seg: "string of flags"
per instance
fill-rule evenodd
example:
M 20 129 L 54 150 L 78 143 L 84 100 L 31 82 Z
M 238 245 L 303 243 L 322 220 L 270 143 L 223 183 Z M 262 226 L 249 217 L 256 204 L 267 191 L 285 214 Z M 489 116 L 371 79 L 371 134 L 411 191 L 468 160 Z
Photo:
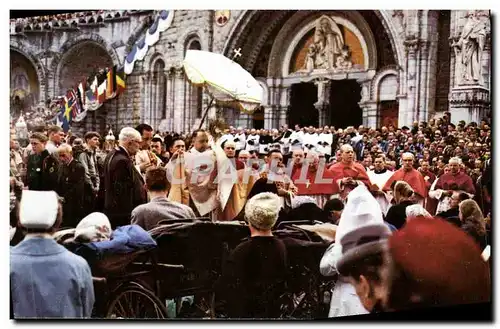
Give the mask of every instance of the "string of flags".
M 144 59 L 149 48 L 158 42 L 161 33 L 168 29 L 172 23 L 174 15 L 174 11 L 161 10 L 156 17 L 151 25 L 147 30 L 144 36 L 139 39 L 125 59 L 123 66 L 115 66 L 111 68 L 107 68 L 100 71 L 96 74 L 79 83 L 77 87 L 68 89 L 66 95 L 58 97 L 56 101 L 56 105 L 58 109 L 55 119 L 57 125 L 61 126 L 66 133 L 69 130 L 72 123 L 82 121 L 86 116 L 89 111 L 95 111 L 101 107 L 104 103 L 119 96 L 126 89 L 126 75 L 130 75 L 133 71 L 135 63 Z

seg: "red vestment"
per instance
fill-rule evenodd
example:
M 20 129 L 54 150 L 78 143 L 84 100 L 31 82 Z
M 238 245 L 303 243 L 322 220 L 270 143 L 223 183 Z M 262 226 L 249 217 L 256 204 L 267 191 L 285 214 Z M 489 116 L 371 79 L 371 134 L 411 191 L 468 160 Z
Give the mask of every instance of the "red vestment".
M 292 176 L 292 180 L 298 190 L 297 195 L 331 195 L 339 193 L 339 188 L 335 181 L 334 176 L 330 171 L 324 169 L 322 176 L 318 178 L 318 171 L 314 170 L 310 167 L 307 173 L 306 180 L 309 183 L 300 183 L 301 168 L 294 170 Z M 328 180 L 332 183 L 325 183 L 320 181 L 322 180 Z M 317 178 L 319 182 L 316 183 Z
M 387 191 L 391 190 L 391 186 L 392 182 L 397 181 L 404 181 L 408 183 L 412 188 L 417 195 L 424 199 L 428 197 L 428 190 L 426 182 L 422 174 L 417 170 L 412 168 L 412 170 L 408 172 L 401 168 L 395 172 L 391 178 L 387 181 L 382 191 Z
M 340 188 L 338 181 L 346 177 L 350 177 L 355 180 L 360 181 L 367 186 L 367 188 L 371 190 L 373 188 L 368 175 L 365 169 L 361 164 L 354 162 L 350 165 L 347 165 L 341 162 L 335 164 L 328 169 L 333 176 L 334 182 Z M 347 197 L 348 193 L 356 186 L 345 186 L 341 196 L 343 198 Z
M 457 173 L 459 174 L 453 175 L 452 173 L 444 174 L 441 176 L 436 184 L 435 188 L 438 189 L 447 190 L 445 191 L 452 190 L 457 191 L 457 190 L 466 192 L 470 194 L 475 194 L 475 187 L 473 182 L 471 178 L 466 174 L 462 172 Z

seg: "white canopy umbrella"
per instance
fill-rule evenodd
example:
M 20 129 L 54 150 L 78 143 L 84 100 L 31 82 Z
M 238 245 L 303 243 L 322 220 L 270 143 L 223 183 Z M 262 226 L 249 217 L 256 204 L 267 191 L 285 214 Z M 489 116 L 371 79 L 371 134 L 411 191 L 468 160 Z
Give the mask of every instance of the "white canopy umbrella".
M 202 124 L 213 101 L 225 106 L 236 108 L 248 113 L 253 113 L 263 101 L 263 89 L 255 78 L 238 64 L 230 59 L 221 54 L 197 50 L 187 50 L 183 64 L 186 75 L 191 82 L 196 85 L 203 85 L 212 97 L 212 99 L 202 119 Z

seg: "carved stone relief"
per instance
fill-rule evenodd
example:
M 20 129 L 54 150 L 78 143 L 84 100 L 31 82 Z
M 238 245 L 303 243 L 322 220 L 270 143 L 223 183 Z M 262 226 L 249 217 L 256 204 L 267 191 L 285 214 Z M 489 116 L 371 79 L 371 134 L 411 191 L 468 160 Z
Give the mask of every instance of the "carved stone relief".
M 347 70 L 351 69 L 353 64 L 350 59 L 351 53 L 348 47 L 344 42 L 341 31 L 333 19 L 327 16 L 322 16 L 317 21 L 314 33 L 314 41 L 308 46 L 308 53 L 303 67 L 301 71 L 310 72 L 314 70 Z

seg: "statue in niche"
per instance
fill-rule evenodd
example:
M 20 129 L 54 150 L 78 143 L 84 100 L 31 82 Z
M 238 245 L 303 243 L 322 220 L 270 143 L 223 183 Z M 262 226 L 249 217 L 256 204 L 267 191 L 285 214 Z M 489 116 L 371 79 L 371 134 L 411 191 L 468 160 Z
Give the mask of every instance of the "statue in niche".
M 314 33 L 313 43 L 308 46 L 308 52 L 303 66 L 300 71 L 309 73 L 315 70 L 344 70 L 352 68 L 352 63 L 350 60 L 350 52 L 348 47 L 344 43 L 342 34 L 338 26 L 333 19 L 327 16 L 322 16 L 317 21 Z
M 324 16 L 318 20 L 314 35 L 314 41 L 317 51 L 315 64 L 315 68 L 320 69 L 334 69 L 336 65 L 336 58 L 339 56 L 344 45 L 343 38 L 340 30 L 336 23 L 331 18 Z
M 481 75 L 482 71 L 482 65 L 481 61 L 486 39 L 486 26 L 485 21 L 481 20 L 478 14 L 470 10 L 467 15 L 467 22 L 464 27 L 458 41 L 453 43 L 452 46 L 454 49 L 459 71 L 459 83 L 469 84 L 470 83 L 482 83 L 482 79 Z

